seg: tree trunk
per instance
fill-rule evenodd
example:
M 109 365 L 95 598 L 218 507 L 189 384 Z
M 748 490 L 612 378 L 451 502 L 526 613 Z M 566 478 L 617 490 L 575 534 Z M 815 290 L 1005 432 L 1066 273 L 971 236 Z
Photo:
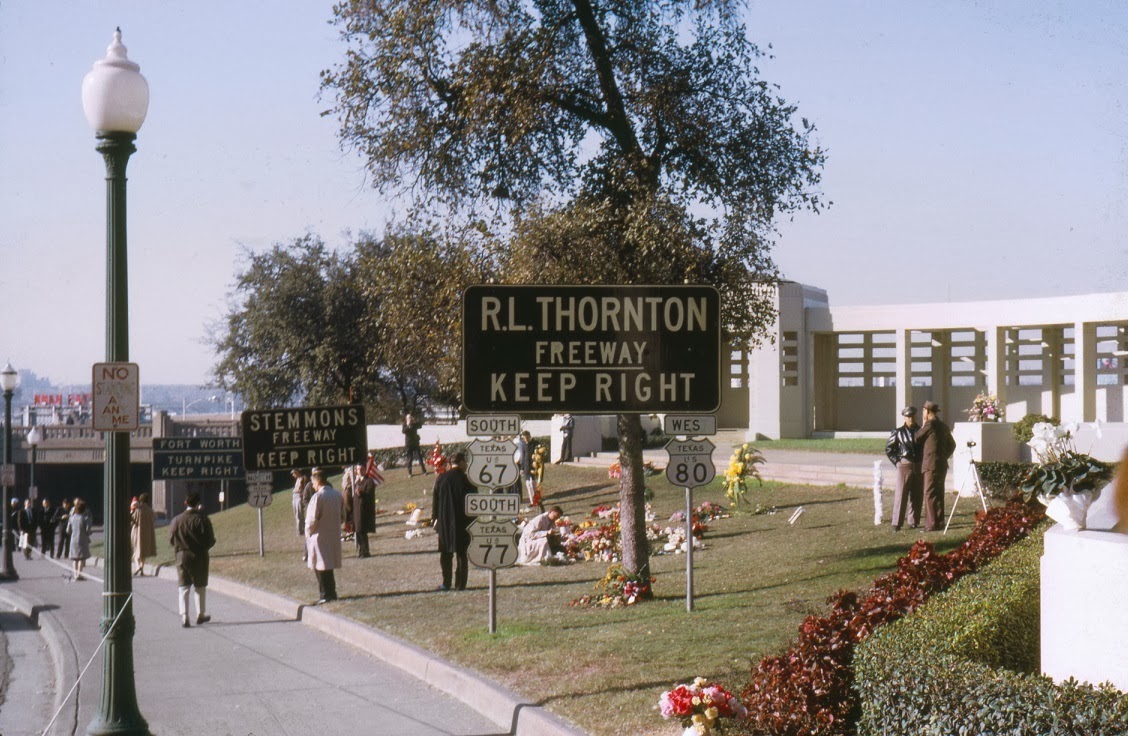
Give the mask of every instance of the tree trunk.
M 648 578 L 650 574 L 649 563 L 649 545 L 646 534 L 645 507 L 645 478 L 643 472 L 642 448 L 644 435 L 639 414 L 619 414 L 617 420 L 621 472 L 620 483 L 620 518 L 623 567 L 630 573 Z

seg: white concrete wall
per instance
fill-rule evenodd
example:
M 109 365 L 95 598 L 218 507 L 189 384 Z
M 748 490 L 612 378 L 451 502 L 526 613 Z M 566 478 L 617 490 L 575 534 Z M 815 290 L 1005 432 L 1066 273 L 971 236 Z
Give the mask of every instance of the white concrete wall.
M 1122 691 L 1128 692 L 1128 587 L 1122 583 L 1128 579 L 1128 535 L 1096 531 L 1069 532 L 1056 524 L 1045 534 L 1045 550 L 1041 562 L 1041 664 L 1043 673 L 1060 682 L 1071 677 L 1094 684 L 1109 681 Z

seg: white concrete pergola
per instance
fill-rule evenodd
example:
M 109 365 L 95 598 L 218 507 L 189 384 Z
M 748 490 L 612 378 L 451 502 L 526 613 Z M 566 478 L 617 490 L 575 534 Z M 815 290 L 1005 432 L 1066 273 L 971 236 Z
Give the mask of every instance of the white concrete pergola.
M 748 437 L 805 437 L 830 433 L 887 431 L 897 423 L 899 408 L 931 400 L 942 405 L 948 423 L 963 420 L 977 393 L 995 393 L 1006 406 L 1006 421 L 1016 421 L 1029 413 L 1042 413 L 1070 421 L 1123 423 L 1128 417 L 1128 394 L 1124 390 L 1128 366 L 1128 292 L 1000 301 L 874 306 L 832 307 L 824 290 L 788 281 L 777 290 L 778 321 L 773 330 L 774 342 L 747 354 Z M 725 400 L 736 399 L 734 384 Z

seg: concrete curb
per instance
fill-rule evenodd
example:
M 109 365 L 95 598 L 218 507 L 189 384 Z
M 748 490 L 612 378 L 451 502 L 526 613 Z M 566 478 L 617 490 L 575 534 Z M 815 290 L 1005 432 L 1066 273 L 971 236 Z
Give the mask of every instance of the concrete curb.
M 563 719 L 474 672 L 442 660 L 426 650 L 341 615 L 228 579 L 210 575 L 208 588 L 302 623 L 396 667 L 469 706 L 514 736 L 585 736 L 585 733 Z M 177 579 L 174 566 L 163 565 L 152 568 L 152 574 L 165 579 Z
M 50 654 L 55 683 L 51 714 L 60 710 L 68 693 L 78 677 L 79 670 L 76 651 L 62 625 L 48 606 L 33 601 L 5 587 L 0 587 L 0 602 L 11 609 L 22 614 L 36 625 Z M 78 699 L 74 698 L 60 713 L 49 732 L 50 736 L 70 736 L 76 733 L 78 725 Z

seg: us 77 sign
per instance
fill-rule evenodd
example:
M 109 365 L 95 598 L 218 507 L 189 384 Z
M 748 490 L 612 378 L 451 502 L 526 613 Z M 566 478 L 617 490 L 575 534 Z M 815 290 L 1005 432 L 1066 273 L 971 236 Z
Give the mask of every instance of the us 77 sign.
M 516 524 L 510 519 L 500 520 L 477 518 L 467 527 L 472 540 L 468 549 L 468 559 L 474 565 L 481 568 L 494 569 L 513 566 L 518 559 L 518 532 Z

